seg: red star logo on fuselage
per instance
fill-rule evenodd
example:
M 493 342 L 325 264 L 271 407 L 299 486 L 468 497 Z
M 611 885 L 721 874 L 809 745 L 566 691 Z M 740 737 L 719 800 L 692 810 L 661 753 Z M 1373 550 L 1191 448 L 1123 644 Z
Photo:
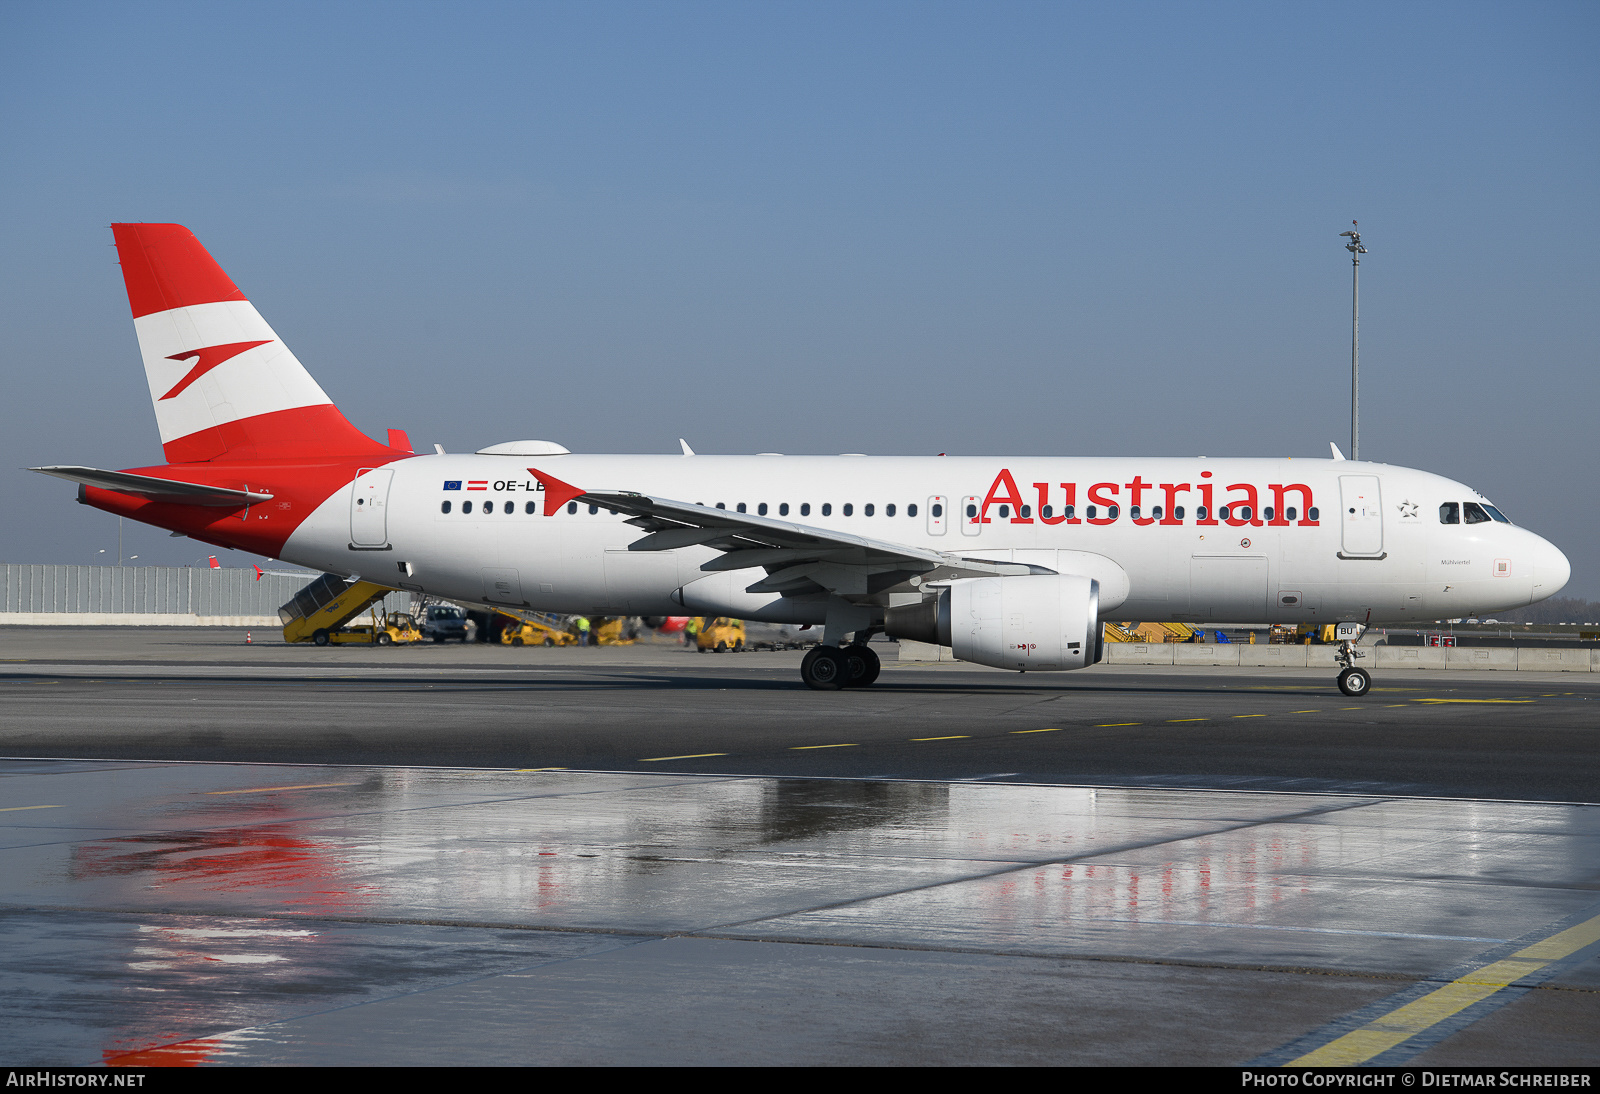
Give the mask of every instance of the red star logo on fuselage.
M 169 356 L 168 360 L 181 361 L 197 358 L 196 362 L 184 377 L 158 401 L 174 398 L 202 376 L 219 365 L 245 351 L 267 343 L 272 340 L 262 340 L 210 346 Z

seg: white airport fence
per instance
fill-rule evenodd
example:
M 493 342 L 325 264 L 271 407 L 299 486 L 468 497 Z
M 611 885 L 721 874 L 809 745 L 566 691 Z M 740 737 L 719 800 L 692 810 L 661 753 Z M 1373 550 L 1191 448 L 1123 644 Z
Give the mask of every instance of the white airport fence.
M 94 566 L 0 563 L 0 625 L 205 626 L 282 626 L 277 609 L 321 574 L 264 574 L 257 580 L 255 569 L 134 566 Z M 396 592 L 385 598 L 378 610 L 409 610 L 412 594 Z

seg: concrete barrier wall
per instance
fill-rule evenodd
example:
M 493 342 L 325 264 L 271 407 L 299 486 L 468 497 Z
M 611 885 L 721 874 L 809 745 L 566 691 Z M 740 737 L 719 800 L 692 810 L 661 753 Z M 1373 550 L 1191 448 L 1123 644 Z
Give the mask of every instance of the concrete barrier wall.
M 1447 666 L 1453 668 L 1466 668 L 1484 670 L 1501 670 L 1514 671 L 1518 666 L 1518 654 L 1522 651 L 1512 648 L 1463 648 L 1458 647 L 1445 649 Z
M 1112 664 L 1129 664 L 1170 665 L 1175 662 L 1172 651 L 1176 648 L 1175 644 L 1116 643 L 1106 643 L 1105 652 L 1105 662 Z
M 1293 645 L 1246 644 L 1238 646 L 1240 666 L 1259 667 L 1308 667 L 1310 663 L 1310 652 L 1313 647 L 1302 645 Z
M 1377 667 L 1425 668 L 1442 670 L 1447 667 L 1444 648 L 1424 647 L 1379 647 L 1375 649 Z
M 1533 671 L 1586 672 L 1595 671 L 1594 664 L 1596 654 L 1600 651 L 1585 649 L 1557 649 L 1545 650 L 1524 648 L 1517 650 L 1517 669 Z
M 1232 665 L 1236 666 L 1240 663 L 1239 646 L 1234 644 L 1219 644 L 1213 645 L 1203 644 L 1175 643 L 1169 647 L 1174 651 L 1174 664 L 1179 665 Z
M 1497 670 L 1501 671 L 1600 672 L 1600 649 L 1454 648 L 1369 646 L 1360 648 L 1368 655 L 1356 664 L 1373 672 L 1384 668 Z M 1195 666 L 1228 665 L 1336 670 L 1336 645 L 1165 644 L 1108 643 L 1106 661 L 1111 664 Z

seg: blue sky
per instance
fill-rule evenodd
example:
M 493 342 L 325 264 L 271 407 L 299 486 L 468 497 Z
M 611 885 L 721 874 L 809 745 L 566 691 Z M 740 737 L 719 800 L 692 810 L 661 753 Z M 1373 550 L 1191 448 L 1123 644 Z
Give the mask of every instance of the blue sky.
M 1318 455 L 1348 438 L 1349 263 L 1338 236 L 1357 217 L 1371 252 L 1363 266 L 1363 456 L 1443 472 L 1473 484 L 1573 557 L 1571 594 L 1600 598 L 1600 556 L 1586 495 L 1596 467 L 1600 7 L 1590 4 L 782 4 L 10 3 L 0 7 L 0 340 L 9 386 L 2 468 L 62 462 L 131 467 L 160 454 L 107 226 L 113 220 L 177 221 L 193 228 L 357 425 L 459 450 L 530 436 L 590 451 L 672 451 L 681 435 L 702 451 Z M 7 561 L 85 561 L 115 535 L 113 518 L 72 505 L 70 486 L 9 469 L 0 554 Z M 128 528 L 140 561 L 189 562 L 196 545 Z

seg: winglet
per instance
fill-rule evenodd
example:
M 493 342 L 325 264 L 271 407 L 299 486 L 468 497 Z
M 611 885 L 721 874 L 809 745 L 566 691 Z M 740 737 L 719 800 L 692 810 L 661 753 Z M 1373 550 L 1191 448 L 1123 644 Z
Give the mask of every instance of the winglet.
M 1344 461 L 1347 459 L 1340 450 L 1335 442 L 1330 442 L 1330 448 L 1332 452 L 1332 459 L 1336 461 Z
M 687 456 L 694 456 L 695 453 L 685 439 L 679 438 L 680 444 L 682 451 L 682 455 Z
M 565 504 L 584 493 L 584 489 L 573 486 L 534 468 L 527 469 L 544 487 L 545 497 L 544 516 L 552 516 Z

